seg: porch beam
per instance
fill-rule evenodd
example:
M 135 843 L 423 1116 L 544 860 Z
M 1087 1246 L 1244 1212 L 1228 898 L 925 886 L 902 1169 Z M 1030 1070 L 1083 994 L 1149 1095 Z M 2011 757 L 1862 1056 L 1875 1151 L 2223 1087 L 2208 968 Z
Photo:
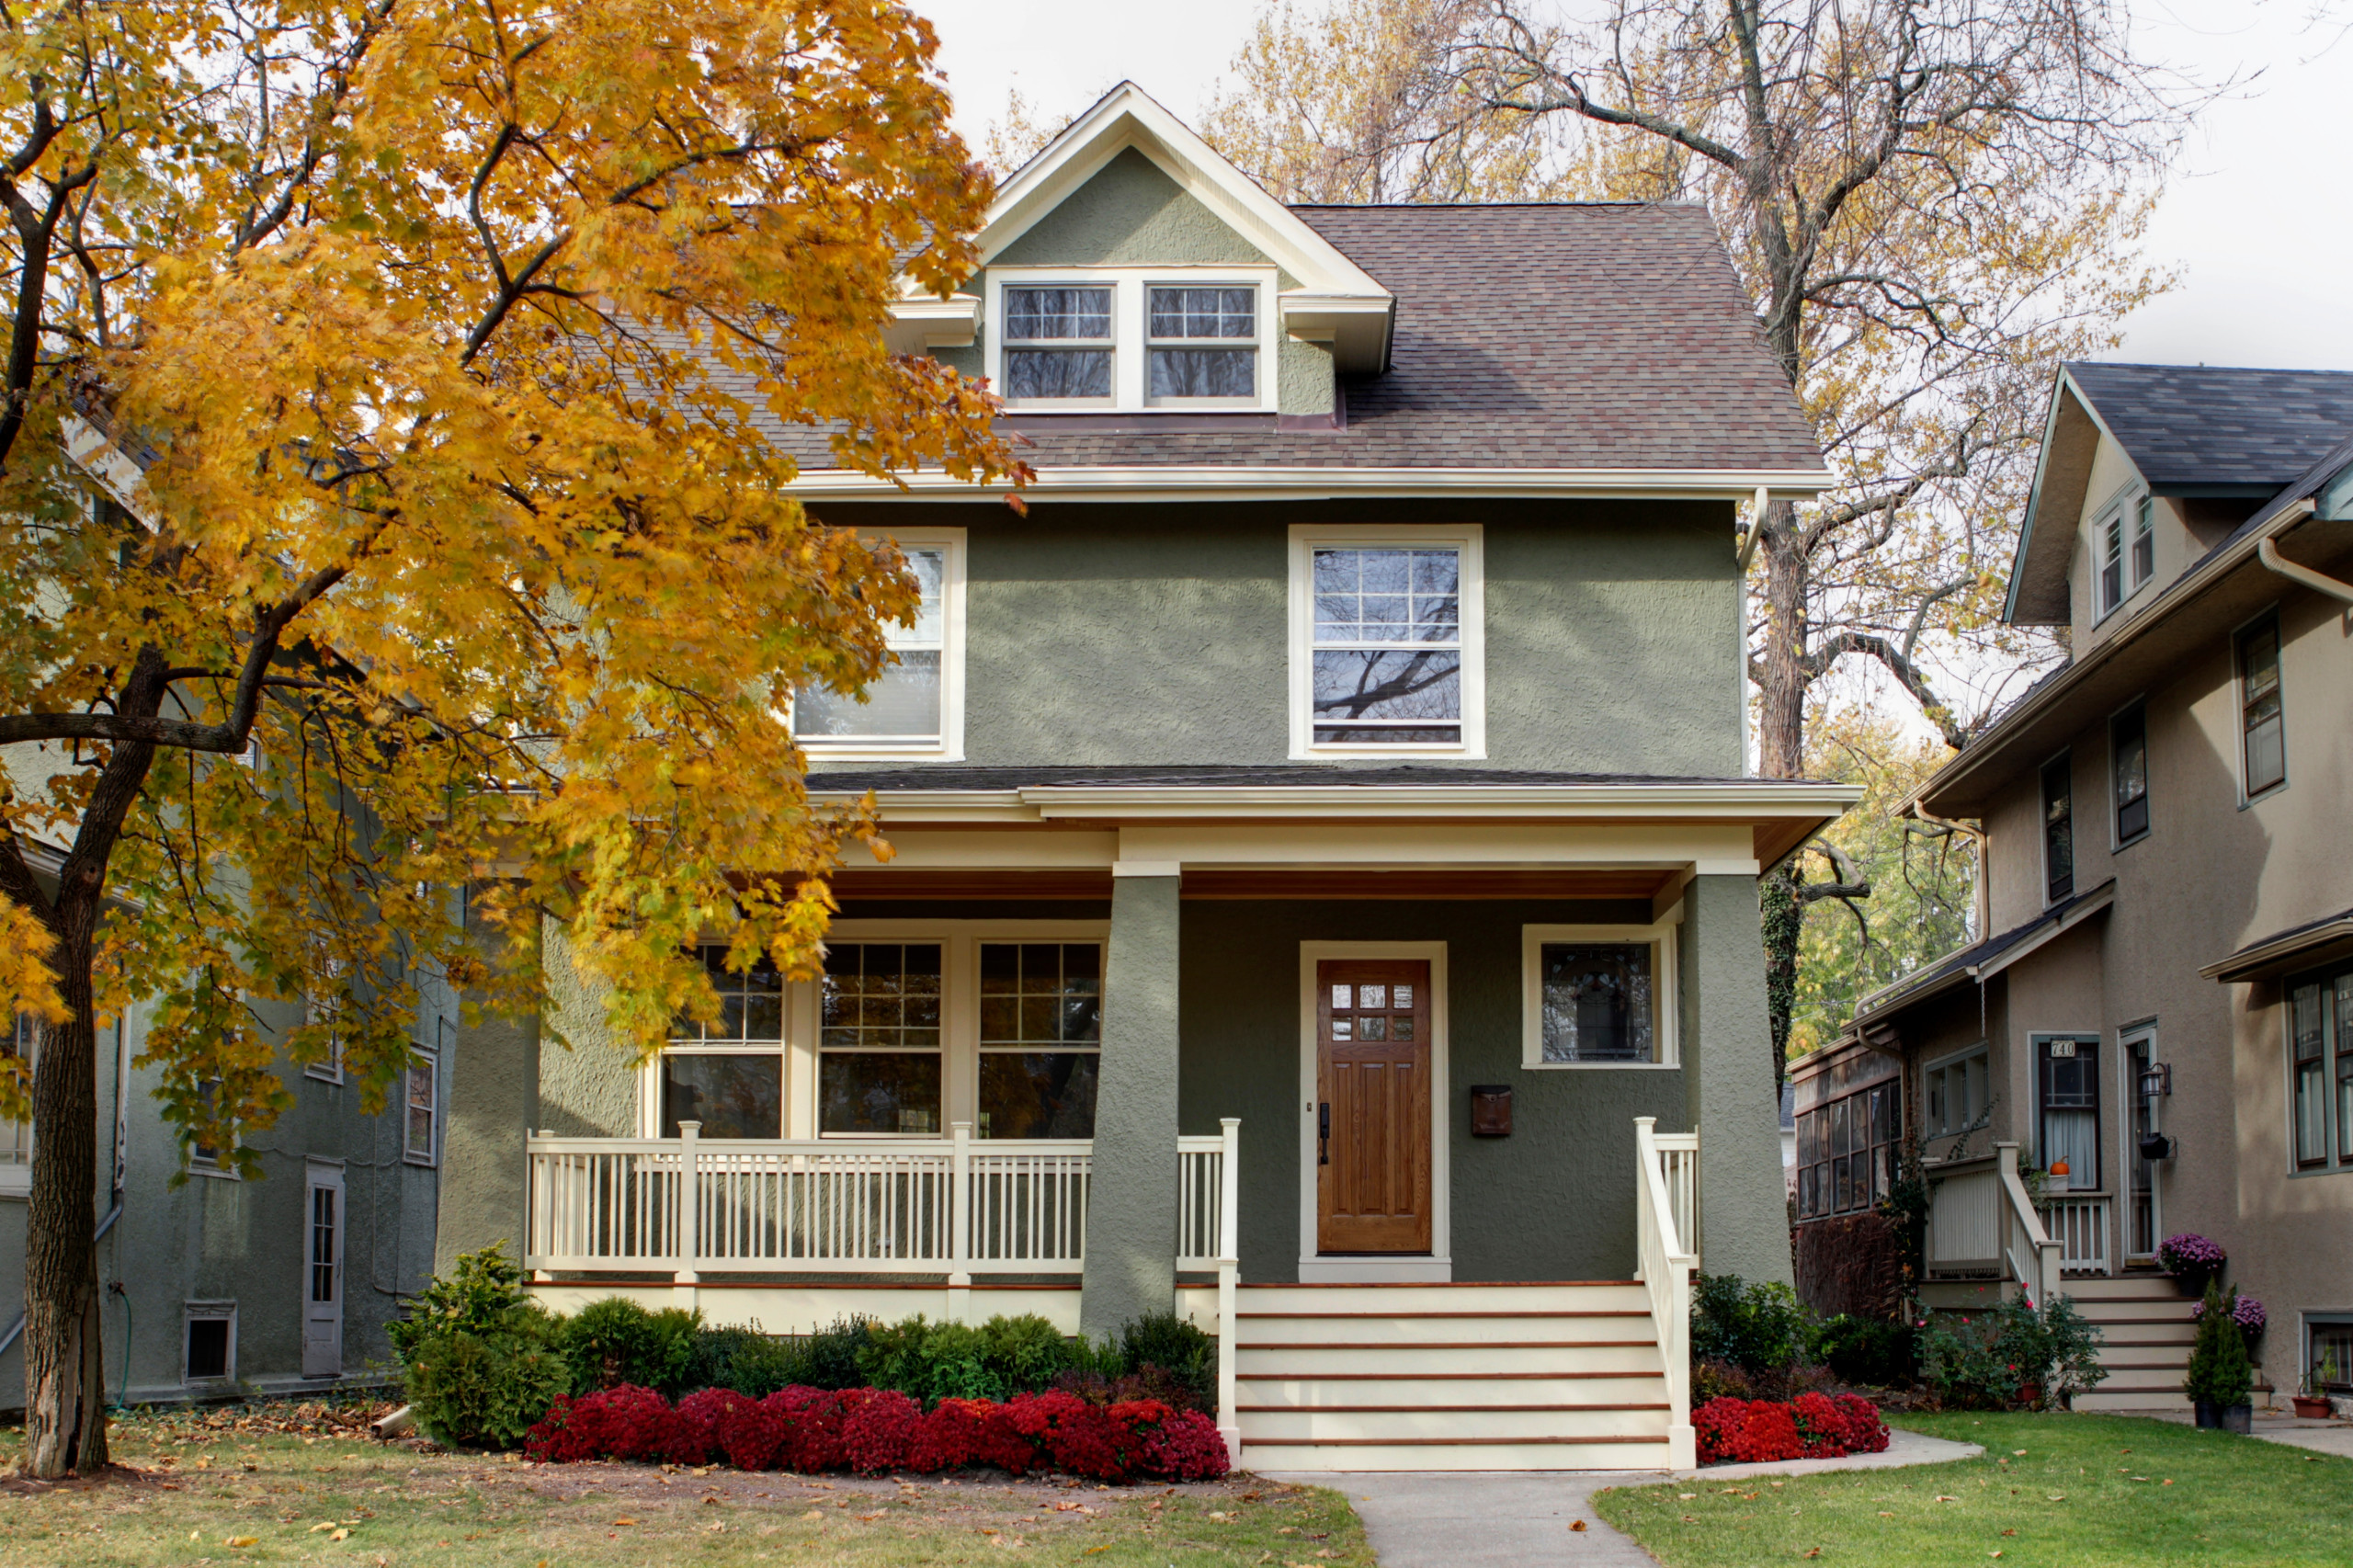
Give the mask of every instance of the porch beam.
M 1102 1014 L 1097 1112 L 1080 1313 L 1082 1332 L 1094 1338 L 1112 1335 L 1133 1317 L 1172 1311 L 1175 1301 L 1178 1178 L 1178 968 L 1180 869 L 1174 861 L 1126 861 L 1115 864 Z

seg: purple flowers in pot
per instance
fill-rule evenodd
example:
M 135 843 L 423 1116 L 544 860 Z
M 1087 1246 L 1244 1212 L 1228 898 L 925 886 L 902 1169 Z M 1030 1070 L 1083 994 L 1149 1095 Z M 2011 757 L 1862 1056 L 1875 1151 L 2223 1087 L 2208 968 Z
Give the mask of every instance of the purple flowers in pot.
M 2175 1275 L 2207 1276 L 2221 1272 L 2227 1260 L 2225 1251 L 2213 1241 L 2194 1233 L 2184 1233 L 2165 1238 L 2157 1252 L 2160 1266 Z
M 2244 1335 L 2250 1339 L 2263 1333 L 2268 1324 L 2268 1314 L 2262 1302 L 2256 1298 L 2236 1295 L 2231 1316 L 2240 1328 Z M 2193 1307 L 2192 1319 L 2202 1318 L 2205 1302 L 2201 1301 Z

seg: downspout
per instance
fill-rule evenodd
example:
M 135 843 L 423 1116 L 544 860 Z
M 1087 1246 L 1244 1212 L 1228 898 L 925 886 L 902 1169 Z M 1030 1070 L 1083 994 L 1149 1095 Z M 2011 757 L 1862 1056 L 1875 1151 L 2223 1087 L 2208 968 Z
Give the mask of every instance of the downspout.
M 2288 560 L 2279 554 L 2271 537 L 2264 537 L 2257 543 L 2257 558 L 2261 564 L 2274 573 L 2315 592 L 2347 604 L 2353 604 L 2353 585 Z M 2303 506 L 2308 511 L 2311 504 L 2305 501 Z

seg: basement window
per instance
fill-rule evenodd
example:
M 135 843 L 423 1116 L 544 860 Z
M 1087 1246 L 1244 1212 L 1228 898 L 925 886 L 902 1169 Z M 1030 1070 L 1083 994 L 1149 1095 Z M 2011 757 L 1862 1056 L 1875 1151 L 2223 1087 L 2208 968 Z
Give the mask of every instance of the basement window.
M 185 1305 L 183 1382 L 193 1384 L 228 1381 L 235 1379 L 237 1308 L 235 1302 L 193 1301 Z

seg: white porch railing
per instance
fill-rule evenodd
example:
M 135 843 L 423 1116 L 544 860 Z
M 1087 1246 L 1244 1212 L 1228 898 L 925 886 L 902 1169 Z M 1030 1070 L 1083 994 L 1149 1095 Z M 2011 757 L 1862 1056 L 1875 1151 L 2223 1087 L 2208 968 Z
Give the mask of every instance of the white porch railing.
M 702 1140 L 698 1123 L 685 1122 L 677 1139 L 529 1138 L 529 1181 L 525 1267 L 534 1272 L 665 1271 L 682 1288 L 710 1273 L 944 1274 L 956 1315 L 975 1274 L 1083 1274 L 1093 1142 L 973 1140 L 969 1123 L 955 1123 L 949 1139 Z M 1220 1135 L 1177 1139 L 1177 1269 L 1217 1272 L 1220 1426 L 1236 1445 L 1234 1341 L 1238 1254 L 1238 1119 L 1223 1119 Z
M 2059 1244 L 2061 1268 L 2071 1273 L 2108 1273 L 2109 1268 L 2109 1233 L 2111 1199 L 2106 1197 L 2047 1196 L 2039 1213 L 2048 1234 Z
M 1696 1437 L 1690 1422 L 1689 1331 L 1691 1275 L 1699 1263 L 1694 1240 L 1697 1189 L 1697 1134 L 1660 1135 L 1654 1132 L 1655 1118 L 1635 1118 L 1638 1278 L 1647 1288 L 1663 1359 L 1670 1405 L 1668 1469 L 1688 1469 L 1696 1465 Z M 1668 1173 L 1674 1165 L 1682 1168 L 1680 1204 Z
M 1993 1161 L 1944 1176 L 1933 1184 L 1927 1228 L 1927 1264 L 1931 1275 L 1992 1271 L 2016 1282 L 2039 1304 L 2060 1293 L 2063 1244 L 2049 1235 L 2018 1172 L 2017 1142 L 1996 1142 Z

